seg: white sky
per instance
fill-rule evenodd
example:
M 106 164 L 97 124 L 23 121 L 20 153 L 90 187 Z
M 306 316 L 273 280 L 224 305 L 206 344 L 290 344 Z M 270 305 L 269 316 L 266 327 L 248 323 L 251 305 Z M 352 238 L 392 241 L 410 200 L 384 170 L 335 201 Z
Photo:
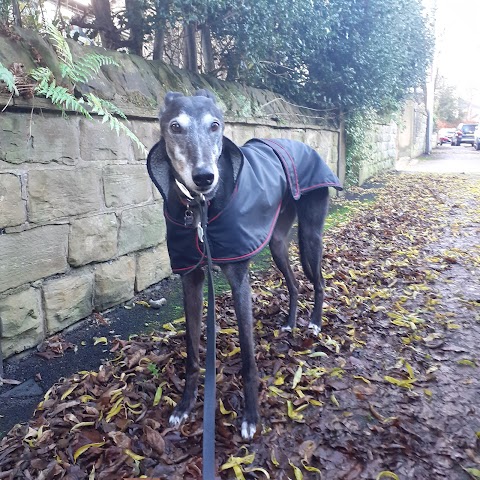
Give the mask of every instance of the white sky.
M 456 87 L 459 94 L 476 104 L 480 105 L 480 0 L 464 0 L 460 1 L 436 0 L 438 10 L 437 14 L 438 48 L 440 52 L 438 63 L 439 74 L 446 77 L 449 84 Z

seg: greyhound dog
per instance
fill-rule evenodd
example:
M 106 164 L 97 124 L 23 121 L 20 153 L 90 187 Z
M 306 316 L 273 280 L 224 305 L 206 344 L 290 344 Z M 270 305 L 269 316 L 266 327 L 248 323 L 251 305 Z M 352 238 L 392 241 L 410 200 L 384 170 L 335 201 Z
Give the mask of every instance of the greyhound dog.
M 255 356 L 251 290 L 249 282 L 249 259 L 268 243 L 275 263 L 284 276 L 290 297 L 286 329 L 294 329 L 296 321 L 298 288 L 288 257 L 289 233 L 294 221 L 298 217 L 298 235 L 301 261 L 304 271 L 314 288 L 314 305 L 309 325 L 316 334 L 321 330 L 324 285 L 321 269 L 323 227 L 328 208 L 329 194 L 328 187 L 342 188 L 337 178 L 313 149 L 299 142 L 284 140 L 253 140 L 240 148 L 224 136 L 224 119 L 213 94 L 206 90 L 199 90 L 193 97 L 174 92 L 167 93 L 160 116 L 161 140 L 150 151 L 147 163 L 149 174 L 164 198 L 164 210 L 167 226 L 167 242 L 173 271 L 181 273 L 186 321 L 186 377 L 183 395 L 170 417 L 170 425 L 177 427 L 187 419 L 196 402 L 199 371 L 199 349 L 203 308 L 204 254 L 201 245 L 204 240 L 199 221 L 199 197 L 208 204 L 208 240 L 214 263 L 219 264 L 231 287 L 238 324 L 244 388 L 244 412 L 241 429 L 242 438 L 253 439 L 259 419 L 258 392 L 259 383 Z M 301 176 L 310 178 L 307 185 Z M 306 159 L 300 166 L 298 159 Z

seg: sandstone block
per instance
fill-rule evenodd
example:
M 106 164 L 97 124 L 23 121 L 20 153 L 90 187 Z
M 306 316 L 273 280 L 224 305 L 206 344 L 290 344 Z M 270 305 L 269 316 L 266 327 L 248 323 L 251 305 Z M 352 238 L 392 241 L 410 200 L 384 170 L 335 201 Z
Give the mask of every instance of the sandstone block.
M 149 201 L 152 197 L 152 185 L 145 165 L 109 165 L 104 170 L 103 177 L 105 201 L 107 207 L 115 207 L 129 205 L 133 205 Z
M 120 303 L 128 300 L 134 296 L 135 268 L 135 262 L 134 258 L 125 256 L 111 262 L 100 264 L 95 267 L 95 276 L 94 305 L 96 310 L 101 311 Z
M 239 146 L 241 146 L 249 140 L 254 137 L 255 130 L 253 125 L 242 125 L 236 124 L 233 130 L 233 138 L 230 138 Z
M 137 256 L 136 281 L 135 285 L 136 291 L 141 291 L 171 275 L 172 272 L 166 244 L 165 243 L 150 250 L 138 253 Z
M 69 235 L 69 245 L 68 260 L 70 265 L 77 266 L 84 265 L 95 261 L 99 262 L 108 260 L 116 256 L 117 248 L 117 222 L 116 215 L 112 213 L 72 220 Z
M 264 138 L 270 139 L 273 138 L 277 138 L 277 130 L 272 128 L 265 125 L 255 125 L 254 130 L 254 137 L 263 139 Z
M 0 160 L 10 163 L 17 164 L 29 162 L 44 163 L 53 162 L 68 165 L 74 165 L 80 157 L 78 123 L 78 119 L 74 117 L 64 118 L 58 115 L 41 114 L 27 115 L 3 112 L 0 127 L 0 137 L 2 141 L 0 145 Z
M 140 121 L 133 120 L 131 123 L 131 129 L 143 144 L 149 149 L 155 145 L 160 139 L 160 126 L 158 120 L 152 121 Z M 130 160 L 137 161 L 146 161 L 145 155 L 135 145 L 133 146 L 134 152 L 134 157 Z
M 65 272 L 68 268 L 67 259 L 68 225 L 52 225 L 37 228 L 18 233 L 0 235 L 0 292 L 52 275 Z
M 118 254 L 123 255 L 138 250 L 142 250 L 156 245 L 165 240 L 166 229 L 161 203 L 156 203 L 126 210 L 122 212 L 120 221 L 119 238 L 119 249 Z
M 100 170 L 89 168 L 80 168 L 75 170 L 55 169 L 30 171 L 28 177 L 28 195 L 29 221 L 36 223 L 97 211 L 104 206 L 101 190 Z
M 43 291 L 45 306 L 45 311 L 47 330 L 48 333 L 53 333 L 61 330 L 81 319 L 86 317 L 93 311 L 93 291 L 94 277 L 93 272 L 87 271 L 83 273 L 70 275 L 48 281 L 43 284 Z
M 40 292 L 34 288 L 29 288 L 21 292 L 10 295 L 0 299 L 0 317 L 2 337 L 2 353 L 6 357 L 34 346 L 40 342 L 44 336 L 43 321 L 41 306 Z
M 93 122 L 85 119 L 80 119 L 80 154 L 82 159 L 86 161 L 114 161 L 126 163 L 134 157 L 132 142 L 127 136 L 123 134 L 119 135 L 109 127 L 108 123 L 103 124 L 97 121 Z
M 20 177 L 12 174 L 0 174 L 0 228 L 3 228 L 23 224 L 26 220 L 26 212 L 25 205 L 22 199 L 21 184 Z

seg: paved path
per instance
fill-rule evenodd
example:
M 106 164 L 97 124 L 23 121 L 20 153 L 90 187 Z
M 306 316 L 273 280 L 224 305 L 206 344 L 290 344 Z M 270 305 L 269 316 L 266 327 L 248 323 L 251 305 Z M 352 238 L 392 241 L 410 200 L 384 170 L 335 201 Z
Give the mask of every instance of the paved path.
M 480 151 L 477 151 L 469 145 L 453 146 L 447 144 L 434 148 L 431 155 L 419 157 L 418 159 L 413 159 L 407 162 L 399 162 L 396 167 L 399 171 L 423 172 L 434 173 L 457 173 L 480 174 Z

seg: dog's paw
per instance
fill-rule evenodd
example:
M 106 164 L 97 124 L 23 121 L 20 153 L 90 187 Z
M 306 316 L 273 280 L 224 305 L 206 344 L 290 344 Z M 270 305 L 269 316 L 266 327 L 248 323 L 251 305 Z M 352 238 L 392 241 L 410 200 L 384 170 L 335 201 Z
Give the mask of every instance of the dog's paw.
M 315 335 L 319 335 L 317 334 L 321 333 L 321 327 L 315 324 L 311 323 L 309 323 L 308 327 L 312 332 Z
M 188 418 L 188 414 L 186 413 L 180 414 L 174 413 L 170 416 L 169 421 L 169 425 L 174 428 L 179 428 L 182 423 Z
M 252 423 L 250 423 L 245 420 L 242 423 L 241 433 L 244 440 L 252 440 L 255 434 L 257 429 L 257 425 Z

